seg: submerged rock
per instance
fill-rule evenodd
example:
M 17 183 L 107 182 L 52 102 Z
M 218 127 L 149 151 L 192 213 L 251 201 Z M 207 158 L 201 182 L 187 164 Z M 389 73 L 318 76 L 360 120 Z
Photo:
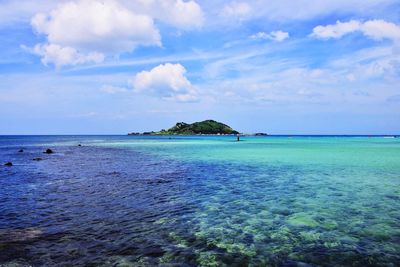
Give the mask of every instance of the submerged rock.
M 284 262 L 281 265 L 281 266 L 286 267 L 311 267 L 314 266 L 307 263 L 298 261 L 288 260 Z
M 32 266 L 32 265 L 28 263 L 28 262 L 23 259 L 17 259 L 7 262 L 1 264 L 0 266 L 3 267 L 28 267 Z
M 43 153 L 50 154 L 54 153 L 54 151 L 50 149 L 48 149 Z
M 79 144 L 77 145 L 80 147 L 83 145 Z
M 272 213 L 284 216 L 288 216 L 294 213 L 290 210 L 286 208 L 272 208 L 271 211 Z
M 24 152 L 24 151 L 25 150 L 21 149 L 17 152 L 21 153 Z
M 393 236 L 400 235 L 400 230 L 395 229 L 388 224 L 383 223 L 379 223 L 377 224 L 369 225 L 362 229 L 361 234 L 364 236 L 377 240 L 384 241 L 389 239 Z
M 312 242 L 316 242 L 321 238 L 321 234 L 317 232 L 313 231 L 307 232 L 308 231 L 303 231 L 299 233 L 301 238 L 308 243 Z
M 39 157 L 35 158 L 34 158 L 31 160 L 38 161 L 42 160 L 43 159 Z
M 25 228 L 27 229 L 17 230 L 10 230 L 8 229 L 0 230 L 0 243 L 17 242 L 23 242 L 35 239 L 39 237 L 43 234 L 41 230 L 37 228 Z
M 8 162 L 3 165 L 5 166 L 13 166 L 12 162 Z
M 327 230 L 333 230 L 337 228 L 338 227 L 338 223 L 332 220 L 327 220 L 323 222 L 321 222 L 321 227 Z
M 304 213 L 296 213 L 289 217 L 288 221 L 289 223 L 290 224 L 294 226 L 316 227 L 320 224 L 308 214 Z

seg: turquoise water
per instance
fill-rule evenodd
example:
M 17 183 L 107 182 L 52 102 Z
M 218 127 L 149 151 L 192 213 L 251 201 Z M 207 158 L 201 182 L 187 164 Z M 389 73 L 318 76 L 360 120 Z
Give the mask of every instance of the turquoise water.
M 17 242 L 10 242 L 11 237 L 3 235 L 5 256 L 0 258 L 4 262 L 20 261 L 40 265 L 49 263 L 142 266 L 146 265 L 233 266 L 303 266 L 307 264 L 328 266 L 400 266 L 400 139 L 379 137 L 243 137 L 241 142 L 235 142 L 235 137 L 192 137 L 80 136 L 74 137 L 11 137 L 0 139 L 0 157 L 4 162 L 12 160 L 16 166 L 1 169 L 3 202 L 15 207 L 2 209 L 3 214 L 14 214 L 13 221 L 7 216 L 0 216 L 0 228 L 22 235 L 32 235 L 33 228 L 38 234 Z M 21 207 L 26 199 L 3 197 L 11 190 L 34 194 L 32 206 L 38 206 L 38 201 L 53 201 L 53 205 L 41 207 L 41 213 L 35 215 Z M 105 239 L 108 243 L 97 252 L 89 249 L 72 256 L 63 251 L 60 244 L 77 249 L 97 243 L 92 238 L 85 238 L 88 229 L 96 233 L 94 239 Z M 59 212 L 71 214 L 69 220 L 55 223 L 43 223 L 50 215 Z M 54 148 L 56 153 L 39 162 L 27 161 L 48 147 Z M 24 182 L 42 190 L 38 192 L 13 182 L 27 175 L 37 178 Z M 77 200 L 85 211 L 75 217 Z M 23 146 L 29 156 L 18 155 L 15 151 Z M 39 251 L 36 247 L 49 248 L 57 245 L 61 248 L 52 250 L 43 249 Z M 50 236 L 54 231 L 63 240 Z M 86 187 L 92 190 L 77 194 Z M 82 222 L 90 227 L 81 230 Z M 59 211 L 54 205 L 62 205 Z M 15 214 L 21 214 L 17 220 Z M 98 217 L 93 223 L 93 216 Z

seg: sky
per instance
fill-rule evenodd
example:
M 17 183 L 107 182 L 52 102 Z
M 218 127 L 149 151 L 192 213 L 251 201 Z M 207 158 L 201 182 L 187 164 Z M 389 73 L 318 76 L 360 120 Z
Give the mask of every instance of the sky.
M 221 121 L 244 133 L 265 132 L 272 134 L 400 134 L 400 2 L 396 0 L 254 0 L 245 1 L 215 0 L 27 0 L 0 0 L 0 134 L 123 134 L 169 128 L 181 120 L 188 123 L 208 119 Z

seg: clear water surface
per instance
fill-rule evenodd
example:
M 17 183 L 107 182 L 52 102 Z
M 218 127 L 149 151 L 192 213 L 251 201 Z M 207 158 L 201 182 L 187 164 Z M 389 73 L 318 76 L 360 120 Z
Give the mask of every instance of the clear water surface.
M 400 139 L 379 137 L 244 137 L 242 142 L 235 142 L 235 137 L 151 137 L 129 136 L 0 136 L 0 266 L 236 266 L 400 266 Z M 55 154 L 42 154 L 46 148 L 54 149 Z M 2 166 L 12 160 L 14 167 Z M 39 157 L 43 160 L 32 160 Z

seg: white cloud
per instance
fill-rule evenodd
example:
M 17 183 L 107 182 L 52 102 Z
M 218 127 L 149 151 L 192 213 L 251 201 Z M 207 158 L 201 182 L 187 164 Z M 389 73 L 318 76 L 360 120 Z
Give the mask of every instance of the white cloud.
M 358 80 L 367 80 L 373 78 L 384 78 L 395 77 L 399 74 L 396 73 L 400 66 L 400 56 L 391 56 L 387 58 L 380 58 L 368 63 L 363 64 L 359 63 L 350 70 L 353 80 L 353 81 Z
M 234 20 L 261 20 L 270 22 L 274 21 L 287 23 L 289 21 L 310 20 L 314 18 L 320 18 L 324 16 L 328 16 L 332 14 L 336 16 L 340 15 L 356 17 L 364 16 L 369 17 L 383 16 L 388 15 L 388 11 L 396 12 L 394 10 L 390 10 L 391 6 L 397 4 L 399 0 L 322 0 L 245 0 L 228 1 L 210 0 L 202 0 L 201 3 L 203 8 L 209 16 L 210 20 L 208 22 L 214 23 L 219 14 L 224 20 L 229 19 L 228 23 L 230 23 Z M 223 21 L 224 25 L 228 26 L 230 25 Z
M 383 20 L 371 20 L 364 23 L 361 30 L 365 35 L 371 38 L 376 40 L 380 40 L 386 38 L 396 40 L 400 40 L 400 26 L 393 23 L 387 22 Z
M 242 19 L 248 16 L 252 13 L 252 8 L 248 3 L 244 2 L 238 2 L 234 1 L 225 5 L 222 9 L 220 13 L 222 16 L 227 17 L 232 17 Z
M 270 37 L 268 33 L 263 32 L 259 32 L 250 36 L 251 39 L 269 39 L 269 37 Z
M 399 81 L 400 53 L 394 55 L 393 44 L 386 44 L 385 48 L 380 46 L 354 51 L 342 51 L 337 63 L 333 58 L 324 62 L 317 68 L 311 68 L 313 60 L 305 60 L 301 58 L 274 58 L 274 55 L 281 53 L 280 46 L 266 46 L 243 51 L 242 57 L 236 50 L 234 55 L 226 54 L 226 58 L 217 60 L 207 64 L 199 76 L 206 77 L 206 84 L 199 84 L 203 95 L 213 95 L 216 100 L 222 103 L 226 101 L 232 104 L 236 103 L 244 105 L 261 105 L 267 101 L 279 103 L 311 103 L 321 105 L 321 103 L 339 103 L 346 101 L 357 103 L 378 102 L 377 95 L 388 95 L 394 92 Z M 261 49 L 266 49 L 261 53 Z
M 255 34 L 250 36 L 251 39 L 264 39 L 273 40 L 279 42 L 283 41 L 288 38 L 289 38 L 289 34 L 288 32 L 278 31 L 273 31 L 269 33 L 261 32 L 259 32 Z
M 33 53 L 42 57 L 41 60 L 44 65 L 53 64 L 58 68 L 64 65 L 72 65 L 88 63 L 101 63 L 104 59 L 104 55 L 100 53 L 96 52 L 82 53 L 79 52 L 75 49 L 71 47 L 62 47 L 58 45 L 54 44 L 37 44 L 32 51 Z
M 343 22 L 338 21 L 333 25 L 322 26 L 320 25 L 314 28 L 313 31 L 312 36 L 318 38 L 324 39 L 335 38 L 340 38 L 345 35 L 353 32 L 359 30 L 361 24 L 359 21 L 351 20 L 352 21 L 341 23 Z
M 280 42 L 288 38 L 289 38 L 289 34 L 288 32 L 278 31 L 274 31 L 270 33 L 271 36 L 273 40 Z
M 180 64 L 175 64 L 168 63 L 164 64 L 160 64 L 149 71 L 143 71 L 136 74 L 132 83 L 135 91 L 142 92 L 147 92 L 153 95 L 166 99 L 171 99 L 184 102 L 197 100 L 197 92 L 189 80 L 185 77 L 186 69 Z
M 158 17 L 165 22 L 177 27 L 181 29 L 186 29 L 196 28 L 202 26 L 204 20 L 202 11 L 200 6 L 194 1 L 189 1 L 185 2 L 181 0 L 162 0 L 157 2 L 161 8 L 158 8 Z
M 60 5 L 47 14 L 39 13 L 34 16 L 31 21 L 32 26 L 37 33 L 46 35 L 48 44 L 41 46 L 42 61 L 53 62 L 59 65 L 76 64 L 86 63 L 91 61 L 98 62 L 101 57 L 100 54 L 106 55 L 110 53 L 117 54 L 133 50 L 137 45 L 161 45 L 160 34 L 155 26 L 151 17 L 134 13 L 113 1 L 106 1 L 102 2 L 97 0 L 89 1 L 80 0 L 76 2 L 67 2 Z M 92 55 L 96 55 L 96 60 L 92 60 Z M 57 51 L 63 54 L 56 55 Z M 51 51 L 51 55 L 46 54 Z
M 367 82 L 372 79 L 388 82 L 394 80 L 398 81 L 399 77 L 400 59 L 400 53 L 396 53 L 394 49 L 395 45 L 388 45 L 386 46 L 381 46 L 363 49 L 354 53 L 342 56 L 342 57 L 332 61 L 328 65 L 329 69 L 335 70 L 340 76 L 346 75 L 347 80 L 353 82 Z
M 377 40 L 385 39 L 400 40 L 400 26 L 393 23 L 387 22 L 383 20 L 370 20 L 365 22 L 361 22 L 356 20 L 352 20 L 348 22 L 343 22 L 337 21 L 336 24 L 328 25 L 324 26 L 320 25 L 314 28 L 311 36 L 322 39 L 339 38 L 347 34 L 355 32 L 360 32 L 366 36 L 372 39 Z
M 52 49 L 53 55 L 46 55 L 47 49 L 40 49 L 40 53 L 35 53 L 42 56 L 42 61 L 58 65 L 56 66 L 81 64 L 98 61 L 91 60 L 93 53 L 97 55 L 101 54 L 103 59 L 109 56 L 113 56 L 132 51 L 139 46 L 161 46 L 161 36 L 154 22 L 157 21 L 168 24 L 179 29 L 187 30 L 202 27 L 204 18 L 201 7 L 195 1 L 171 0 L 81 0 L 61 1 L 58 6 L 45 13 L 37 13 L 31 20 L 31 24 L 35 32 L 46 36 L 47 44 L 41 44 L 40 47 L 57 47 L 61 55 L 55 55 L 56 49 Z M 66 52 L 80 56 L 64 57 Z M 90 58 L 84 60 L 85 56 Z
M 180 29 L 188 29 L 202 26 L 204 20 L 203 16 L 204 16 L 201 6 L 194 0 L 184 1 L 186 0 L 105 0 L 109 2 L 116 1 L 134 13 L 147 15 L 164 23 L 171 25 Z M 25 22 L 30 21 L 33 15 L 39 12 L 49 12 L 60 4 L 78 0 L 60 0 L 56 1 L 52 0 L 42 0 L 38 1 L 26 0 L 0 0 L 0 27 L 3 25 L 9 25 L 13 23 Z M 86 0 L 87 2 L 94 0 Z

